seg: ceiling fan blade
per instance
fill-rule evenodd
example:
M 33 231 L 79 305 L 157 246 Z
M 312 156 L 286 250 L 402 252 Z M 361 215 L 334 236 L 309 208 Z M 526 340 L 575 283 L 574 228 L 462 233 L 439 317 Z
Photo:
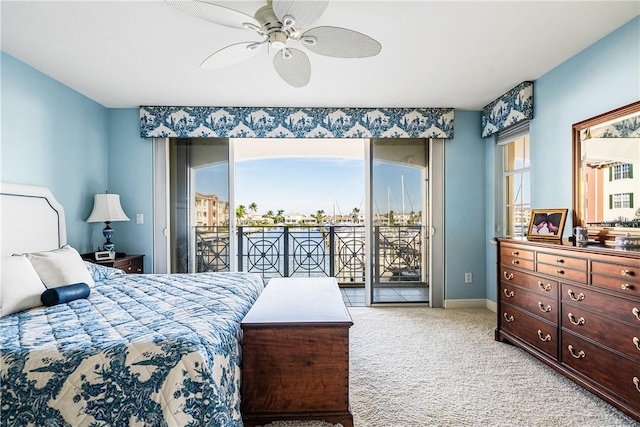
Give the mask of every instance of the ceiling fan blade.
M 252 17 L 241 12 L 229 8 L 206 2 L 195 0 L 165 0 L 165 2 L 181 11 L 202 19 L 224 26 L 241 29 L 247 28 L 245 24 L 251 24 L 259 28 L 260 24 Z
M 330 0 L 302 0 L 298 1 L 294 0 L 273 0 L 272 5 L 273 11 L 282 23 L 285 24 L 285 17 L 288 16 L 294 18 L 293 27 L 298 28 L 310 26 L 318 20 L 324 12 Z
M 329 26 L 322 26 L 313 28 L 303 33 L 300 39 L 306 48 L 315 53 L 326 56 L 342 58 L 361 58 L 375 56 L 381 51 L 381 44 L 374 39 L 364 34 L 345 28 Z
M 260 49 L 261 45 L 260 43 L 252 42 L 245 42 L 231 45 L 219 50 L 204 60 L 200 66 L 201 68 L 210 70 L 223 68 L 243 61 L 255 56 Z
M 274 57 L 273 64 L 276 71 L 284 81 L 294 87 L 301 87 L 305 86 L 309 83 L 311 75 L 311 68 L 308 56 L 303 52 L 297 49 L 287 48 L 278 52 Z

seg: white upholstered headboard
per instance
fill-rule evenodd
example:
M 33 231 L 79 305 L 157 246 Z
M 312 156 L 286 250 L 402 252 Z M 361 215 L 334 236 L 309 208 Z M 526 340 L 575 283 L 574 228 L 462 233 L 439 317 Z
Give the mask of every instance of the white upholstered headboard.
M 0 236 L 1 256 L 10 256 L 14 254 L 57 249 L 65 245 L 67 241 L 64 210 L 62 206 L 55 198 L 48 188 L 44 187 L 4 182 L 0 182 Z

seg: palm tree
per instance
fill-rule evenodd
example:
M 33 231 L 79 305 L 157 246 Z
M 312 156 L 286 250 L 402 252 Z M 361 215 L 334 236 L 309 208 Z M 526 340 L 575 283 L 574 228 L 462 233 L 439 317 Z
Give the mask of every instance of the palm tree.
M 354 223 L 359 223 L 359 217 L 360 209 L 356 207 L 354 207 L 351 213 L 351 217 Z
M 285 210 L 279 209 L 281 210 L 278 210 L 274 218 L 274 221 L 277 223 L 283 223 L 285 219 L 283 215 L 284 211 Z
M 248 210 L 249 210 L 253 212 L 255 215 L 257 212 L 257 208 L 258 210 L 257 204 L 254 202 L 253 202 L 249 205 Z M 255 225 L 255 221 L 252 217 L 252 221 L 253 225 Z
M 237 218 L 239 223 L 241 224 L 242 223 L 242 219 L 245 217 L 246 213 L 246 209 L 244 205 L 238 205 L 236 209 L 236 218 Z
M 315 215 L 316 222 L 319 224 L 322 224 L 323 222 L 324 212 L 325 214 L 324 210 L 318 210 Z

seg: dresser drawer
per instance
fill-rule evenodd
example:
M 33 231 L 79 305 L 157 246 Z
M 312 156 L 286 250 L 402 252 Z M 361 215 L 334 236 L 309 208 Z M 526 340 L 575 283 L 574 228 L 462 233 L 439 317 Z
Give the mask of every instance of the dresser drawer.
M 591 283 L 596 286 L 600 286 L 605 288 L 622 292 L 629 295 L 640 296 L 640 269 L 628 265 L 612 264 L 594 261 L 592 264 L 592 270 Z
M 560 265 L 552 265 L 548 264 L 538 263 L 537 267 L 537 271 L 540 273 L 547 274 L 551 276 L 555 277 L 559 280 L 569 280 L 578 282 L 585 283 L 587 279 L 587 272 L 586 268 L 583 270 L 573 270 Z
M 505 283 L 509 283 L 517 285 L 553 298 L 557 298 L 558 286 L 558 282 L 508 268 L 502 268 L 501 277 L 501 281 Z
M 500 258 L 508 257 L 515 258 L 522 260 L 526 260 L 533 261 L 534 259 L 534 251 L 520 248 L 520 247 L 508 245 L 503 245 L 500 249 Z
M 596 342 L 601 343 L 605 346 L 618 351 L 636 359 L 640 364 L 640 328 L 621 323 L 583 309 L 577 306 L 563 303 L 562 307 L 561 326 L 566 329 Z
M 562 284 L 561 299 L 562 303 L 568 303 L 578 307 L 583 308 L 606 315 L 606 316 L 621 320 L 630 324 L 637 325 L 640 329 L 640 301 L 635 301 L 608 295 L 587 287 L 566 284 Z
M 534 269 L 534 261 L 507 256 L 503 256 L 501 259 L 502 264 L 511 266 L 525 269 L 533 271 Z
M 502 328 L 542 351 L 557 360 L 558 353 L 557 327 L 524 312 L 506 303 L 502 303 L 501 324 Z
M 113 267 L 124 270 L 127 274 L 139 274 L 143 273 L 143 256 L 130 256 L 122 259 L 118 259 L 113 263 Z
M 640 409 L 640 364 L 587 341 L 563 329 L 562 334 L 562 364 L 570 367 L 588 377 L 600 385 L 626 400 L 628 404 Z
M 557 299 L 541 295 L 507 283 L 501 283 L 501 300 L 515 306 L 516 306 L 556 324 L 558 323 L 558 304 Z
M 592 261 L 592 274 L 604 275 L 616 277 L 631 282 L 640 283 L 640 269 L 637 265 L 632 265 L 602 262 L 598 261 Z
M 583 271 L 587 270 L 587 259 L 569 257 L 560 255 L 544 253 L 538 253 L 537 262 L 546 264 L 553 265 L 559 268 L 565 268 Z

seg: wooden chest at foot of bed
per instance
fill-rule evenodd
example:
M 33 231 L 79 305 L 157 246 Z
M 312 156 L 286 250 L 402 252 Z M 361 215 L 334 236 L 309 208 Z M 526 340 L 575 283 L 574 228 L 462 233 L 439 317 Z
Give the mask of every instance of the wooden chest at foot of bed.
M 243 338 L 243 354 L 241 406 L 244 424 L 248 427 L 265 424 L 277 420 L 309 420 L 313 419 L 342 424 L 346 427 L 354 426 L 348 399 L 349 371 L 349 328 L 353 323 L 344 304 L 336 281 L 332 278 L 281 279 L 272 279 L 242 322 Z

